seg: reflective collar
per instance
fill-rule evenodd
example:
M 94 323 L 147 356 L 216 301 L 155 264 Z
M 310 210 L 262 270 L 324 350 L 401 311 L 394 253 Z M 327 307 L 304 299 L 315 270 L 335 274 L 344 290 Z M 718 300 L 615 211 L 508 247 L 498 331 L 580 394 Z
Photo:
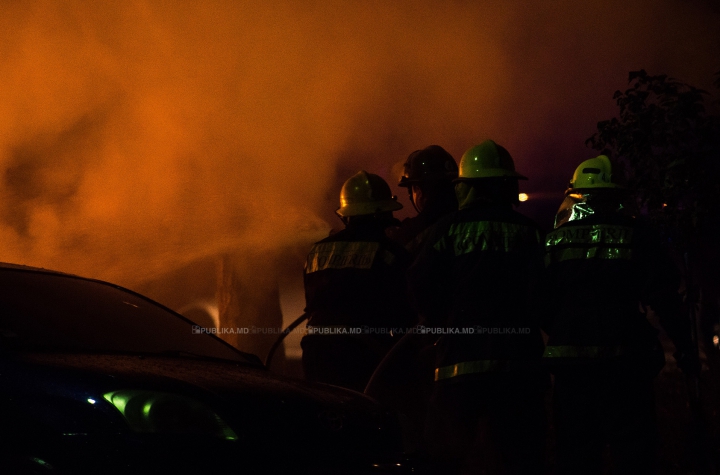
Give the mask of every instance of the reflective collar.
M 568 190 L 564 199 L 555 217 L 554 227 L 555 229 L 568 222 L 580 220 L 595 215 L 600 211 L 605 212 L 609 211 L 614 212 L 618 212 L 624 209 L 622 204 L 614 200 L 610 201 L 603 199 L 596 193 L 589 192 L 581 193 Z

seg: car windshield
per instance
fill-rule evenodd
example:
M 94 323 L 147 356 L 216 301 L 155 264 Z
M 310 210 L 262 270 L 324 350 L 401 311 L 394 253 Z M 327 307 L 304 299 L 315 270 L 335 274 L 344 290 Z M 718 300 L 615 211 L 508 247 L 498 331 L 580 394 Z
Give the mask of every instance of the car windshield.
M 192 323 L 163 307 L 141 296 L 106 283 L 56 273 L 10 268 L 0 268 L 0 351 L 41 351 L 163 354 L 194 355 L 255 363 L 254 356 L 241 353 L 214 336 L 198 332 Z

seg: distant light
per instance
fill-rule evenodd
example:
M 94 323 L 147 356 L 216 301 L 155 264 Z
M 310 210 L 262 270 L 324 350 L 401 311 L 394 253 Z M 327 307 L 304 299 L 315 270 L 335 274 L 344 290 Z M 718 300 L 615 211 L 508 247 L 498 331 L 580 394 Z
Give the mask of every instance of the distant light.
M 96 402 L 97 401 L 91 398 L 88 398 L 87 401 L 91 404 L 95 404 Z
M 528 201 L 529 197 L 529 195 L 525 193 L 519 193 L 518 198 L 520 202 L 523 202 Z
M 713 338 L 713 343 L 716 348 L 718 348 L 720 345 L 720 336 L 716 335 L 714 335 Z

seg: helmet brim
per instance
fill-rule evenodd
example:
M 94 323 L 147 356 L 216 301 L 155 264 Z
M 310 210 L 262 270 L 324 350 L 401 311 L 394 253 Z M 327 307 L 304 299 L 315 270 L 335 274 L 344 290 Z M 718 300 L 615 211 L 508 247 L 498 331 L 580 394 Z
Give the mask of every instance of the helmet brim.
M 453 183 L 464 181 L 480 180 L 484 179 L 495 178 L 514 178 L 520 180 L 529 180 L 526 176 L 520 174 L 514 171 L 502 169 L 485 169 L 483 170 L 479 170 L 475 172 L 475 176 L 469 177 L 459 177 L 453 180 Z
M 398 186 L 400 187 L 409 188 L 414 185 L 428 184 L 432 185 L 442 183 L 450 183 L 455 181 L 456 177 L 454 174 L 453 176 L 441 177 L 437 176 L 409 179 L 404 177 L 399 181 Z
M 398 184 L 399 187 L 409 188 L 412 185 L 417 183 L 417 180 L 410 179 L 404 176 L 402 176 Z
M 385 200 L 383 201 L 368 203 L 350 203 L 337 209 L 336 212 L 339 216 L 344 217 L 367 215 L 372 215 L 378 213 L 390 211 L 396 211 L 402 209 L 403 205 L 395 200 Z

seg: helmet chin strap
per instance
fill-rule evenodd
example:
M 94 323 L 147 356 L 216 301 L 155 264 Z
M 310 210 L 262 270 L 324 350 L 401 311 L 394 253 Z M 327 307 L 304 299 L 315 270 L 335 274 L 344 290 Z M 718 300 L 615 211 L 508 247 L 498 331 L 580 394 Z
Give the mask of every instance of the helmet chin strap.
M 411 184 L 408 188 L 409 198 L 413 206 L 417 213 L 420 213 L 420 211 L 417 206 L 416 204 L 413 195 L 412 186 Z
M 345 217 L 340 214 L 339 211 L 340 208 L 339 208 L 335 210 L 335 212 L 336 216 L 342 221 L 345 226 L 347 226 L 348 222 L 348 217 Z

